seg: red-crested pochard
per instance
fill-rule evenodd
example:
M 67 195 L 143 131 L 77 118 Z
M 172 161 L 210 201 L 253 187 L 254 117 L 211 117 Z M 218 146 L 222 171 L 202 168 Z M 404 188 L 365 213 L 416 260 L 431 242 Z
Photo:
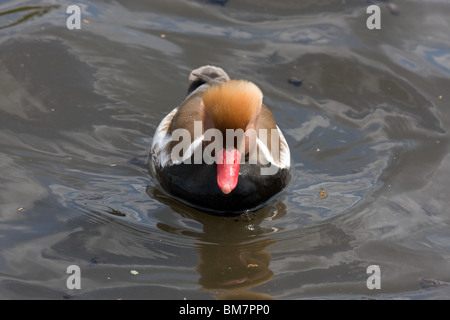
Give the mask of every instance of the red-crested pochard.
M 251 82 L 243 80 L 231 80 L 223 69 L 212 66 L 204 66 L 190 72 L 187 96 L 180 106 L 171 111 L 162 121 L 156 129 L 150 152 L 150 170 L 165 190 L 175 198 L 195 208 L 217 214 L 238 214 L 248 210 L 252 211 L 262 207 L 285 188 L 290 180 L 290 151 L 286 141 L 269 109 L 262 103 L 263 95 L 260 89 Z

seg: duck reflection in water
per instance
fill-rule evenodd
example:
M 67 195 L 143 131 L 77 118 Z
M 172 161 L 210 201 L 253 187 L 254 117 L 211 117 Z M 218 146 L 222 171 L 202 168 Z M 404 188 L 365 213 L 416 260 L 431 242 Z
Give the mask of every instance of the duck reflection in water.
M 200 255 L 200 262 L 197 270 L 200 274 L 199 282 L 203 288 L 213 291 L 218 299 L 273 299 L 270 295 L 262 293 L 251 291 L 252 288 L 267 282 L 272 278 L 273 274 L 269 267 L 271 258 L 270 253 L 265 250 L 276 241 L 268 239 L 263 239 L 248 243 L 216 244 L 202 244 L 199 249 Z
M 156 225 L 162 230 L 173 233 L 189 235 L 198 239 L 197 249 L 200 256 L 197 270 L 200 274 L 199 283 L 204 289 L 209 291 L 218 299 L 274 299 L 270 295 L 256 291 L 255 287 L 270 281 L 274 274 L 270 268 L 271 255 L 266 249 L 277 242 L 267 235 L 276 231 L 272 228 L 264 226 L 264 221 L 278 219 L 286 214 L 285 205 L 280 201 L 276 200 L 266 207 L 254 213 L 245 213 L 238 216 L 231 217 L 215 216 L 198 211 L 174 200 L 157 189 L 149 186 L 146 191 L 151 197 L 167 205 L 184 218 L 192 219 L 200 223 L 203 227 L 202 232 L 194 232 L 173 227 L 163 223 Z

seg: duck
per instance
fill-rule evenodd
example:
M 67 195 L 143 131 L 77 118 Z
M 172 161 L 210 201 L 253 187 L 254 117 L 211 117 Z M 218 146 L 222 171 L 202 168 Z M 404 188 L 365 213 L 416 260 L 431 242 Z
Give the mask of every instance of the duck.
M 234 215 L 258 210 L 266 205 L 280 194 L 288 185 L 291 177 L 290 162 L 290 150 L 287 142 L 268 107 L 263 102 L 263 93 L 255 83 L 247 80 L 233 79 L 220 67 L 206 65 L 190 71 L 185 99 L 162 119 L 154 134 L 149 154 L 149 171 L 165 192 L 173 198 L 201 211 L 221 215 Z

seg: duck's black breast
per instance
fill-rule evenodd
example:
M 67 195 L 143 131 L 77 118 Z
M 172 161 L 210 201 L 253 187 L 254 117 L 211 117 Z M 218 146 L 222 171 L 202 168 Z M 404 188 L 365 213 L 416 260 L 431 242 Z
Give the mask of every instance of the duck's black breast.
M 289 169 L 279 169 L 274 175 L 261 175 L 260 166 L 256 164 L 241 164 L 238 183 L 235 189 L 228 194 L 224 194 L 217 185 L 217 169 L 216 164 L 182 164 L 169 165 L 160 169 L 157 173 L 157 177 L 163 188 L 173 196 L 193 207 L 212 213 L 228 215 L 238 214 L 248 210 L 255 210 L 260 207 L 277 194 L 289 183 L 290 177 Z

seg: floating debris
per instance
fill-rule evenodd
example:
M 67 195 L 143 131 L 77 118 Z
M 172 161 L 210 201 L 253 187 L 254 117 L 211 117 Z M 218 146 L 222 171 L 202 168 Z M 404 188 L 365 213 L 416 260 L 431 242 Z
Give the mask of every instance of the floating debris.
M 104 264 L 106 263 L 106 259 L 101 256 L 97 256 L 98 255 L 94 256 L 94 257 L 90 259 L 90 263 L 95 264 Z
M 327 197 L 326 193 L 324 189 L 321 189 L 320 193 L 321 197 L 321 199 L 325 199 Z
M 121 211 L 115 209 L 108 206 L 108 210 L 105 210 L 105 212 L 115 216 L 124 217 L 126 216 L 126 214 L 121 212 Z
M 387 3 L 385 4 L 387 8 L 392 15 L 398 15 L 400 14 L 399 7 L 396 5 L 392 3 Z
M 292 76 L 288 79 L 288 83 L 289 83 L 295 86 L 299 87 L 302 83 L 303 80 L 300 78 L 296 76 Z
M 138 271 L 134 270 L 130 270 L 130 273 L 133 275 L 137 275 L 140 273 Z

